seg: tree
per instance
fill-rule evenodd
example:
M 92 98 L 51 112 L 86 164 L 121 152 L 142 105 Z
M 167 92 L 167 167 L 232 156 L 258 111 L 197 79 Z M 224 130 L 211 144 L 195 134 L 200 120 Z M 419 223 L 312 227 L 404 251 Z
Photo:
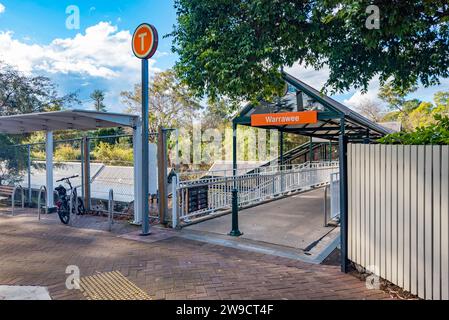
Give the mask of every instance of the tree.
M 7 181 L 8 183 L 15 182 L 21 179 L 18 179 L 19 173 L 24 167 L 26 156 L 26 150 L 22 150 L 18 148 L 12 146 L 16 143 L 12 138 L 5 135 L 0 134 L 0 185 L 3 184 L 3 181 Z
M 381 122 L 385 114 L 385 108 L 379 103 L 373 100 L 369 99 L 364 99 L 354 107 L 360 113 L 373 121 L 377 122 Z
M 433 116 L 435 121 L 432 124 L 428 124 L 424 126 L 417 127 L 414 131 L 410 132 L 399 132 L 387 135 L 377 141 L 384 144 L 393 144 L 416 145 L 449 145 L 449 117 L 443 115 L 437 114 Z
M 75 104 L 79 104 L 80 102 L 77 97 L 77 93 L 72 93 L 62 96 L 58 95 L 56 85 L 48 78 L 40 76 L 28 76 L 23 74 L 12 67 L 0 62 L 0 116 L 28 113 L 48 111 L 54 111 L 63 109 Z
M 92 92 L 90 96 L 94 103 L 94 109 L 99 112 L 104 112 L 106 111 L 106 107 L 104 103 L 105 95 L 104 91 L 103 90 L 99 90 L 97 89 Z
M 49 111 L 57 111 L 81 102 L 77 99 L 77 93 L 72 93 L 62 96 L 57 93 L 57 87 L 49 78 L 40 76 L 29 76 L 22 73 L 10 66 L 5 64 L 0 61 L 0 116 Z M 0 134 L 0 175 L 0 181 L 5 180 L 12 182 L 16 181 L 25 167 L 27 153 L 25 148 L 11 147 L 15 144 L 20 144 L 23 139 L 30 138 L 30 135 L 20 135 L 11 136 Z
M 173 51 L 180 56 L 175 68 L 182 80 L 195 90 L 197 96 L 206 95 L 213 98 L 222 95 L 237 99 L 249 99 L 270 97 L 280 92 L 283 84 L 280 74 L 280 69 L 298 62 L 319 69 L 327 65 L 331 73 L 326 86 L 337 92 L 345 91 L 352 87 L 366 90 L 371 79 L 378 74 L 382 85 L 391 78 L 393 87 L 405 91 L 413 87 L 419 80 L 425 87 L 438 83 L 440 77 L 449 77 L 449 5 L 446 0 L 393 0 L 389 1 L 375 0 L 297 0 L 176 0 L 177 24 L 170 35 L 174 38 Z M 368 5 L 377 5 L 380 10 L 380 28 L 370 30 L 364 25 L 371 13 L 365 13 Z
M 195 117 L 196 113 L 201 109 L 200 101 L 194 97 L 190 91 L 185 85 L 181 84 L 172 70 L 158 73 L 150 80 L 149 89 L 149 124 L 151 132 L 156 132 L 159 126 L 178 128 L 185 126 L 191 126 L 191 122 Z M 136 84 L 133 92 L 129 91 L 121 92 L 122 102 L 128 106 L 128 112 L 141 114 L 141 84 Z

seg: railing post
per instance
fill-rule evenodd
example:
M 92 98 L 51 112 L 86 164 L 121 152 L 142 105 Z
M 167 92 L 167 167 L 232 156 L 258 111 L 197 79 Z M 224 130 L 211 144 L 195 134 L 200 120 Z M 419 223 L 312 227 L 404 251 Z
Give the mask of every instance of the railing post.
M 328 191 L 328 186 L 326 185 L 324 189 L 324 227 L 327 227 L 328 225 L 327 213 L 328 211 L 327 199 Z M 332 182 L 333 181 L 329 182 L 332 183 Z
M 178 179 L 177 174 L 175 174 L 172 178 L 172 227 L 173 229 L 177 228 L 178 222 L 178 211 L 177 213 L 178 207 L 177 195 Z

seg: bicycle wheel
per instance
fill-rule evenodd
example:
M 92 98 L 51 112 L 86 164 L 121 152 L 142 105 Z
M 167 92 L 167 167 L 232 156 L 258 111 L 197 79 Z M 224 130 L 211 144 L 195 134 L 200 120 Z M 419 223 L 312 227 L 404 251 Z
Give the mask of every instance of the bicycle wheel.
M 86 211 L 83 200 L 82 201 L 81 197 L 79 197 L 77 198 L 77 202 L 78 214 L 81 215 L 82 215 L 86 213 Z
M 61 222 L 66 225 L 68 224 L 70 220 L 70 216 L 69 209 L 68 209 L 66 204 L 65 204 L 58 208 L 57 212 Z

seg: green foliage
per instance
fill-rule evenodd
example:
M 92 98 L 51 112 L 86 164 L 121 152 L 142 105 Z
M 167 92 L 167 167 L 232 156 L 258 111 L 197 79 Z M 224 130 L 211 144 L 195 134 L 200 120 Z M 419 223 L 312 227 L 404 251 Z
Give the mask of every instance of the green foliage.
M 3 64 L 0 60 L 0 116 L 18 114 L 47 111 L 51 111 L 60 110 L 69 106 L 80 103 L 75 92 L 64 96 L 59 96 L 57 92 L 57 87 L 49 78 L 38 76 L 37 77 L 24 75 L 10 66 Z
M 104 112 L 106 111 L 106 107 L 104 103 L 105 96 L 105 92 L 103 90 L 99 90 L 97 89 L 92 92 L 90 96 L 94 103 L 94 109 L 99 112 Z
M 433 124 L 416 128 L 416 130 L 412 132 L 399 132 L 388 135 L 378 140 L 379 143 L 386 144 L 420 145 L 449 145 L 449 117 L 437 114 L 438 115 L 434 115 L 435 123 Z
M 106 164 L 117 165 L 130 165 L 133 161 L 133 149 L 125 144 L 120 144 L 112 145 L 104 142 L 100 142 L 93 152 L 93 160 L 97 160 L 102 162 Z
M 330 76 L 326 85 L 336 91 L 345 91 L 352 87 L 367 89 L 370 80 L 377 74 L 382 84 L 391 78 L 393 87 L 399 91 L 407 91 L 420 81 L 426 87 L 439 82 L 438 77 L 449 77 L 449 27 L 448 22 L 449 12 L 447 0 L 405 0 L 397 1 L 365 0 L 319 0 L 315 1 L 301 0 L 175 0 L 178 23 L 170 35 L 174 38 L 173 51 L 179 55 L 176 70 L 181 79 L 195 90 L 196 95 L 214 98 L 222 95 L 236 99 L 249 99 L 271 97 L 281 90 L 283 84 L 280 77 L 280 69 L 298 62 L 319 69 L 326 65 L 330 68 Z M 370 14 L 365 11 L 369 5 L 377 5 L 380 9 L 380 29 L 367 30 L 365 23 Z
M 194 97 L 192 93 L 186 86 L 181 83 L 172 70 L 168 70 L 156 74 L 150 81 L 149 88 L 150 92 L 149 99 L 149 117 L 150 132 L 156 132 L 160 126 L 171 128 L 183 127 L 191 125 L 191 121 L 198 116 L 197 112 L 201 109 L 200 101 Z M 141 85 L 136 83 L 134 91 L 129 91 L 121 92 L 122 102 L 128 106 L 128 112 L 140 114 L 142 102 L 141 99 Z
M 0 134 L 0 184 L 4 184 L 4 180 L 8 183 L 12 183 L 17 182 L 21 180 L 20 175 L 25 168 L 27 161 L 27 148 L 21 148 L 11 147 L 16 143 L 11 138 L 5 135 Z
M 54 155 L 54 159 L 57 161 L 68 161 L 81 160 L 81 152 L 80 148 L 75 148 L 72 146 L 68 144 L 58 146 L 55 150 Z

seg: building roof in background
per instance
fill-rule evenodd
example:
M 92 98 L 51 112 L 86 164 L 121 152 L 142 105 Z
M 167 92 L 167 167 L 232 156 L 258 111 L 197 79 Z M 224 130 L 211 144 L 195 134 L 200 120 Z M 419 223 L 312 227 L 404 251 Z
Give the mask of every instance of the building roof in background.
M 391 122 L 384 122 L 378 123 L 378 124 L 395 132 L 398 132 L 402 130 L 402 123 L 398 121 L 394 122 L 393 121 Z
M 94 130 L 99 128 L 122 127 L 134 127 L 137 123 L 139 117 L 135 115 L 115 113 L 80 110 L 66 110 L 62 111 L 37 113 L 24 114 L 0 117 L 0 133 L 11 134 L 20 134 L 41 131 L 74 130 Z

